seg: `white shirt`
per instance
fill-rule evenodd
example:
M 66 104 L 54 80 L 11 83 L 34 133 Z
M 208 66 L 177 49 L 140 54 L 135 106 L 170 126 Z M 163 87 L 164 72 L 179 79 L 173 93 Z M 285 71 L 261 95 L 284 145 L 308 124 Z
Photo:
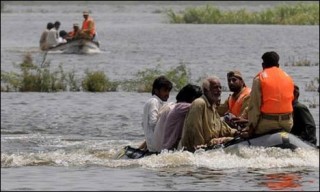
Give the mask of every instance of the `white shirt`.
M 57 45 L 58 45 L 59 41 L 58 43 L 58 37 L 57 39 L 56 32 L 57 32 L 55 28 L 53 28 L 49 30 L 47 37 L 47 43 L 48 47 L 53 47 Z
M 142 126 L 145 136 L 145 138 L 148 150 L 151 151 L 155 151 L 154 143 L 153 139 L 154 135 L 154 130 L 157 120 L 158 120 L 159 110 L 163 105 L 165 103 L 160 98 L 155 95 L 153 95 L 145 104 L 143 109 Z
M 155 151 L 160 152 L 161 152 L 162 142 L 165 128 L 164 126 L 168 115 L 170 111 L 174 108 L 175 104 L 174 102 L 169 102 L 162 106 L 159 111 L 159 115 L 158 120 L 155 127 L 154 132 L 153 144 L 154 144 Z

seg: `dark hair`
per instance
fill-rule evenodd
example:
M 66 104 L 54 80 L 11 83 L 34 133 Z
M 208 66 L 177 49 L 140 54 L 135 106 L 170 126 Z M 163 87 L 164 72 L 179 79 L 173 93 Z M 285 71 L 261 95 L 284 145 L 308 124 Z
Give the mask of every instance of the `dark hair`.
M 60 26 L 62 24 L 58 21 L 57 20 L 54 24 L 55 27 Z
M 293 93 L 296 99 L 298 99 L 300 94 L 299 89 L 299 88 L 295 83 L 294 86 L 294 92 Z
M 47 29 L 49 30 L 53 28 L 54 26 L 55 25 L 51 22 L 47 23 Z
M 202 90 L 200 86 L 189 84 L 188 84 L 182 88 L 179 92 L 176 97 L 177 102 L 185 102 L 190 103 L 194 100 L 202 95 Z
M 279 62 L 278 64 L 280 57 L 279 59 L 279 55 L 276 52 L 272 51 L 271 52 L 267 52 L 262 55 L 263 65 L 263 67 L 267 68 L 275 66 L 279 66 Z
M 61 30 L 59 33 L 59 36 L 63 38 L 63 37 L 67 35 L 67 32 L 65 30 Z
M 153 96 L 155 94 L 155 90 L 159 90 L 163 87 L 169 89 L 167 90 L 171 90 L 172 88 L 172 83 L 164 76 L 160 76 L 154 80 L 152 88 L 152 94 Z

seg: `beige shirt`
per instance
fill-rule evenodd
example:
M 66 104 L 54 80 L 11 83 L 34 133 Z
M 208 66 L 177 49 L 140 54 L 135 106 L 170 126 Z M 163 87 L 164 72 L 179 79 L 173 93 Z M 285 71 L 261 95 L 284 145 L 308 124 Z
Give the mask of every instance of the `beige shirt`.
M 190 109 L 186 117 L 183 128 L 181 141 L 179 146 L 184 148 L 190 151 L 194 151 L 194 147 L 201 145 L 212 145 L 212 141 L 214 138 L 225 137 L 232 137 L 236 131 L 236 130 L 229 127 L 226 123 L 222 121 L 215 107 L 208 102 L 207 98 L 204 95 L 199 98 L 193 101 L 191 105 Z

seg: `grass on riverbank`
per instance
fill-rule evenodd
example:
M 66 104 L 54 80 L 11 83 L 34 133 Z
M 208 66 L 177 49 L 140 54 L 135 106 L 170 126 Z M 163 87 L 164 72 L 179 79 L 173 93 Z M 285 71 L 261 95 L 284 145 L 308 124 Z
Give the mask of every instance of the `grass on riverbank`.
M 258 12 L 251 12 L 245 9 L 236 10 L 228 11 L 223 11 L 213 5 L 207 4 L 206 6 L 194 7 L 187 8 L 183 11 L 181 13 L 177 13 L 170 9 L 166 12 L 167 16 L 169 17 L 170 23 L 181 23 L 204 24 L 268 24 L 291 25 L 319 25 L 319 2 L 313 3 L 299 2 L 293 5 L 283 4 Z

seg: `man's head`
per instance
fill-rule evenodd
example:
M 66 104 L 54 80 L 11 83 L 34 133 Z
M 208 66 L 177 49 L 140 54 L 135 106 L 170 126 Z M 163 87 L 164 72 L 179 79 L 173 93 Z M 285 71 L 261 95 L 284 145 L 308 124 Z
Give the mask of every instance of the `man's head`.
M 294 101 L 298 100 L 300 94 L 299 89 L 299 88 L 295 83 L 294 88 L 294 92 L 293 93 L 294 97 Z
M 238 71 L 231 71 L 227 73 L 227 79 L 229 88 L 231 92 L 233 92 L 237 93 L 241 91 L 243 87 L 245 87 L 246 86 L 242 77 L 242 74 Z
M 211 104 L 218 104 L 219 100 L 220 102 L 221 92 L 221 86 L 219 78 L 215 76 L 210 76 L 212 77 L 208 77 L 205 79 L 203 81 L 202 87 L 203 93 L 206 97 L 210 103 Z
M 76 32 L 79 28 L 79 24 L 78 23 L 74 23 L 73 26 L 73 28 Z
M 163 101 L 167 101 L 169 97 L 169 94 L 172 88 L 172 83 L 164 76 L 160 76 L 154 80 L 152 88 L 152 95 L 156 95 L 157 96 Z
M 62 30 L 59 32 L 59 35 L 60 37 L 65 39 L 68 34 L 66 31 Z
M 54 23 L 54 27 L 58 30 L 61 24 L 59 21 L 57 21 Z
M 275 67 L 273 66 L 279 67 L 279 62 L 278 64 L 280 57 L 279 59 L 279 55 L 276 52 L 272 51 L 271 52 L 267 52 L 262 55 L 262 59 L 263 61 L 262 65 L 263 69 L 266 68 Z
M 53 28 L 54 26 L 55 25 L 51 22 L 47 23 L 47 29 L 49 30 Z
M 193 101 L 194 100 L 202 95 L 202 91 L 200 86 L 189 84 L 188 84 L 182 88 L 179 92 L 176 97 L 177 102 L 183 102 L 192 103 Z
M 87 11 L 83 11 L 83 16 L 86 20 L 88 18 L 89 14 L 89 12 Z

